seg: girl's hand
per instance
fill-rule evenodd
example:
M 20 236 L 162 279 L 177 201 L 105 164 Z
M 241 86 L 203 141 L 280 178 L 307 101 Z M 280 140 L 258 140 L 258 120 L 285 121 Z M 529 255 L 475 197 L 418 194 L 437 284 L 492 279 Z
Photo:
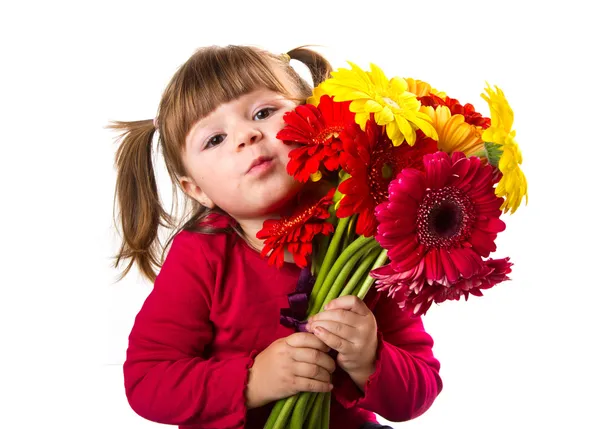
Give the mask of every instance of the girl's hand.
M 306 332 L 299 332 L 277 340 L 256 356 L 253 365 L 250 369 L 249 379 L 246 391 L 247 407 L 254 408 L 282 398 L 286 398 L 300 392 L 327 392 L 331 390 L 331 375 L 335 369 L 335 361 L 326 353 L 331 349 L 314 335 Z
M 326 306 L 325 310 L 308 319 L 307 331 L 312 332 L 327 345 L 338 352 L 337 361 L 338 366 L 347 372 L 362 391 L 368 378 L 374 371 L 376 352 L 378 344 L 377 335 L 377 325 L 375 317 L 371 311 L 362 300 L 352 295 L 347 295 L 333 300 Z

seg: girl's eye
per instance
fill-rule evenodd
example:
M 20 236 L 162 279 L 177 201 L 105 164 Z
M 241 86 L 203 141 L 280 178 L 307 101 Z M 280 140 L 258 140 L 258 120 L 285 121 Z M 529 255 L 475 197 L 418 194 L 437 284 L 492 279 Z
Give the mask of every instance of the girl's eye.
M 216 135 L 210 138 L 207 142 L 205 146 L 205 148 L 210 148 L 218 145 L 223 142 L 225 136 L 221 134 L 220 135 Z
M 218 146 L 219 144 L 223 142 L 225 138 L 225 134 L 219 134 L 209 138 L 205 145 L 206 149 Z M 263 120 L 271 116 L 272 113 L 278 109 L 270 107 L 268 108 L 264 108 L 258 111 L 255 115 L 253 119 L 256 120 Z
M 255 120 L 261 120 L 265 119 L 271 115 L 276 109 L 274 108 L 264 108 L 257 112 L 255 116 L 254 117 Z

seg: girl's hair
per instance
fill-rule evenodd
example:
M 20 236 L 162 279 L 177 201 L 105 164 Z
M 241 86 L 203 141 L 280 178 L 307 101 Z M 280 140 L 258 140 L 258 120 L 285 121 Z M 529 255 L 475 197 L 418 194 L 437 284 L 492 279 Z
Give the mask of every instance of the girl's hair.
M 312 94 L 312 88 L 330 76 L 331 65 L 324 57 L 304 46 L 292 50 L 283 55 L 276 55 L 255 47 L 230 45 L 224 47 L 212 46 L 199 49 L 178 69 L 163 93 L 156 119 L 129 122 L 114 121 L 107 127 L 121 132 L 115 159 L 117 174 L 114 204 L 120 207 L 119 218 L 123 234 L 121 247 L 115 258 L 115 269 L 122 260 L 130 260 L 118 280 L 122 279 L 136 262 L 142 274 L 153 282 L 164 259 L 166 250 L 173 239 L 182 230 L 186 230 L 205 233 L 236 232 L 241 235 L 241 231 L 234 225 L 223 228 L 212 227 L 207 223 L 203 223 L 209 215 L 223 212 L 217 208 L 210 210 L 185 195 L 186 213 L 192 213 L 177 225 L 173 216 L 173 207 L 170 215 L 163 208 L 159 196 L 152 159 L 153 134 L 158 131 L 158 144 L 164 157 L 167 170 L 172 182 L 172 192 L 174 205 L 177 212 L 177 199 L 178 177 L 189 176 L 182 162 L 186 136 L 193 125 L 222 104 L 258 89 L 266 88 L 291 98 L 295 98 L 278 78 L 274 68 L 279 67 L 296 87 L 301 103 Z M 289 65 L 290 59 L 297 60 L 305 64 L 310 71 L 313 81 L 312 87 Z M 158 236 L 159 225 L 174 230 L 161 252 Z

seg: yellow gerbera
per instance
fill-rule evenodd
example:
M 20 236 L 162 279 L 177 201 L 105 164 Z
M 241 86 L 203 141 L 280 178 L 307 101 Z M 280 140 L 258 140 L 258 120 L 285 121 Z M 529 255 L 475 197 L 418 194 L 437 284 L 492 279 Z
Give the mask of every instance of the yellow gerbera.
M 389 81 L 380 68 L 371 63 L 371 72 L 366 72 L 350 61 L 351 70 L 341 69 L 332 73 L 332 78 L 325 81 L 320 85 L 325 92 L 333 97 L 336 102 L 351 101 L 350 110 L 356 113 L 355 118 L 356 123 L 364 130 L 367 121 L 373 112 L 377 125 L 385 125 L 387 133 L 395 146 L 400 145 L 405 139 L 410 146 L 414 145 L 416 138 L 415 129 L 421 129 L 427 136 L 437 140 L 437 134 L 431 123 L 430 117 L 419 111 L 420 103 L 414 94 L 407 91 L 408 85 L 404 79 L 395 77 Z
M 502 174 L 502 177 L 496 188 L 496 195 L 505 199 L 502 208 L 505 214 L 510 210 L 511 214 L 516 211 L 524 196 L 528 204 L 527 185 L 526 178 L 520 167 L 522 160 L 521 150 L 515 140 L 516 131 L 512 129 L 514 114 L 503 93 L 496 85 L 496 92 L 487 83 L 486 94 L 481 94 L 482 98 L 488 102 L 491 114 L 491 126 L 485 130 L 482 136 L 483 141 L 498 144 L 503 152 L 499 161 L 498 167 Z
M 322 85 L 320 85 L 313 89 L 313 91 L 312 96 L 307 99 L 307 103 L 310 104 L 314 105 L 316 108 L 319 104 L 321 96 L 326 94 L 327 93 L 323 90 Z
M 483 142 L 481 138 L 481 128 L 465 122 L 464 116 L 460 114 L 453 115 L 447 106 L 437 106 L 435 109 L 430 106 L 422 106 L 421 111 L 425 113 L 430 117 L 439 137 L 437 147 L 441 150 L 449 154 L 456 151 L 463 152 L 466 156 L 470 156 L 483 148 Z
M 515 212 L 519 206 L 524 195 L 528 204 L 527 185 L 526 177 L 518 165 L 522 163 L 522 157 L 521 152 L 517 144 L 512 141 L 507 141 L 503 146 L 503 153 L 499 162 L 499 168 L 503 175 L 496 188 L 496 194 L 499 196 L 507 196 L 501 208 L 505 213 L 510 210 L 511 214 Z

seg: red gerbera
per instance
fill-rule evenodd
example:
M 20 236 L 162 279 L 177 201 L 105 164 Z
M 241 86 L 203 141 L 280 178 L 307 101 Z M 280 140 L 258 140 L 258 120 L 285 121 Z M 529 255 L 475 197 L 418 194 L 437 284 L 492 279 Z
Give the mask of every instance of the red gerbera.
M 377 205 L 387 200 L 388 196 L 388 184 L 403 169 L 409 167 L 423 169 L 423 155 L 437 151 L 437 143 L 424 135 L 421 131 L 417 131 L 417 139 L 414 146 L 404 145 L 394 146 L 382 127 L 378 125 L 371 119 L 366 124 L 364 132 L 356 124 L 344 131 L 340 137 L 344 143 L 344 150 L 341 156 L 341 164 L 343 168 L 351 177 L 339 184 L 339 191 L 344 195 L 337 210 L 337 217 L 342 218 L 358 213 L 356 233 L 368 237 L 375 233 L 377 225 L 374 210 Z
M 300 182 L 305 182 L 309 179 L 310 175 L 320 170 L 322 164 L 327 170 L 334 171 L 339 167 L 339 156 L 343 146 L 338 136 L 345 128 L 354 124 L 354 113 L 350 112 L 349 107 L 350 102 L 334 102 L 331 97 L 324 94 L 321 98 L 318 108 L 310 104 L 297 106 L 295 110 L 286 113 L 283 118 L 287 125 L 277 134 L 277 138 L 286 142 L 300 143 L 305 146 L 292 150 L 289 154 L 290 159 L 287 165 L 287 172 Z
M 464 106 L 460 104 L 458 100 L 446 96 L 444 99 L 434 94 L 429 94 L 429 95 L 418 98 L 422 105 L 427 106 L 436 107 L 440 105 L 446 106 L 449 108 L 452 115 L 459 114 L 463 115 L 466 123 L 486 129 L 490 126 L 491 123 L 490 118 L 484 117 L 479 113 L 475 111 L 475 109 L 473 105 L 469 103 L 465 104 Z
M 506 279 L 505 274 L 509 272 L 508 260 L 481 260 L 496 249 L 495 240 L 498 233 L 504 230 L 506 224 L 499 219 L 503 200 L 495 195 L 493 169 L 490 165 L 485 165 L 476 157 L 467 158 L 460 152 L 453 153 L 452 157 L 441 151 L 424 157 L 424 171 L 405 169 L 389 184 L 390 199 L 375 208 L 375 214 L 379 223 L 376 239 L 387 252 L 391 261 L 389 265 L 373 271 L 379 290 L 387 289 L 390 295 L 396 296 L 401 306 L 413 307 L 415 313 L 423 314 L 430 306 L 432 300 L 455 299 L 467 292 L 477 294 L 479 289 L 486 288 Z
M 307 258 L 312 252 L 312 240 L 318 234 L 328 235 L 334 231 L 333 224 L 323 221 L 329 217 L 328 207 L 333 203 L 335 188 L 330 190 L 326 196 L 316 201 L 314 199 L 303 204 L 288 217 L 275 220 L 271 219 L 264 221 L 262 229 L 257 233 L 256 237 L 265 240 L 261 256 L 265 257 L 271 252 L 268 259 L 269 264 L 275 264 L 279 269 L 284 263 L 284 252 L 286 248 L 293 255 L 296 265 L 303 268 L 307 266 Z

